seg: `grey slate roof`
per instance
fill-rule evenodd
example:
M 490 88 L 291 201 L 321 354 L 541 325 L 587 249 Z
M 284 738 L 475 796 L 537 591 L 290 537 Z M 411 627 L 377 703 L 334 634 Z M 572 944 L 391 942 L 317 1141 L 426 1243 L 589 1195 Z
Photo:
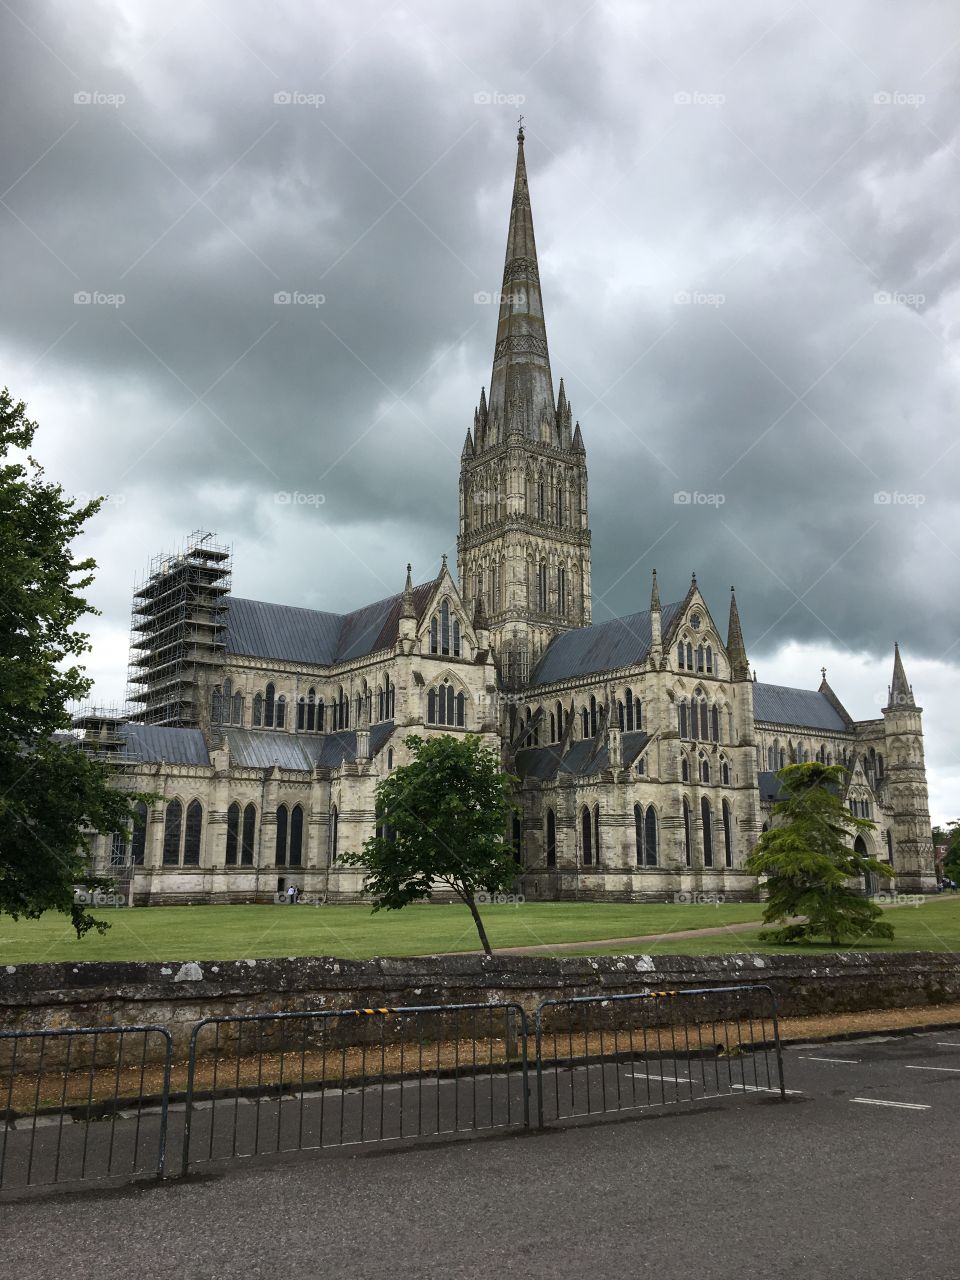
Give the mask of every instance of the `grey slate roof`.
M 327 666 L 367 655 L 391 645 L 397 636 L 403 594 L 398 594 L 346 614 L 341 614 L 233 597 L 227 600 L 226 648 L 229 653 L 313 665 Z M 433 580 L 414 588 L 414 600 L 418 618 L 422 613 L 436 584 Z
M 541 781 L 550 780 L 562 775 L 593 776 L 605 770 L 610 766 L 606 744 L 601 744 L 594 755 L 595 740 L 587 739 L 573 743 L 565 755 L 561 755 L 559 745 L 543 747 L 521 749 L 516 753 L 515 764 L 516 772 L 522 779 L 531 778 Z M 650 734 L 635 731 L 623 733 L 621 738 L 624 767 L 631 766 L 650 740 Z
M 275 765 L 281 768 L 312 771 L 317 765 L 335 767 L 346 761 L 356 760 L 356 731 L 343 731 L 326 734 L 294 734 L 281 731 L 229 729 L 223 731 L 229 745 L 231 765 L 267 769 Z M 379 752 L 394 732 L 395 725 L 391 721 L 372 725 L 369 731 L 371 755 Z
M 753 687 L 754 719 L 758 721 L 831 731 L 847 731 L 847 725 L 826 696 L 818 691 L 802 690 L 756 682 Z
M 179 728 L 133 723 L 124 723 L 118 727 L 118 733 L 124 742 L 126 754 L 145 762 L 165 761 L 172 764 L 208 765 L 210 761 L 203 735 L 199 729 Z
M 551 641 L 534 671 L 531 683 L 535 686 L 635 665 L 644 659 L 650 647 L 652 636 L 650 611 L 643 612 L 566 632 Z M 665 605 L 661 612 L 662 634 L 666 635 L 673 621 L 683 606 L 683 601 Z

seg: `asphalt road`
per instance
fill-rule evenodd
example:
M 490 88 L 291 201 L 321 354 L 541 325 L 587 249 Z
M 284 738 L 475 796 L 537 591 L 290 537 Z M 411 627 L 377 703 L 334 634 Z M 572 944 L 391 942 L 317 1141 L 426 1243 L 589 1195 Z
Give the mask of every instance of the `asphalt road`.
M 58 1194 L 7 1205 L 0 1211 L 0 1276 L 29 1280 L 66 1274 L 144 1280 L 173 1275 L 192 1278 L 407 1277 L 622 1277 L 774 1277 L 953 1280 L 960 1272 L 960 1241 L 956 1224 L 955 1155 L 960 1137 L 960 1032 L 940 1031 L 920 1036 L 825 1044 L 785 1050 L 789 1099 L 746 1089 L 620 1118 L 558 1127 L 539 1133 L 450 1141 L 403 1150 L 359 1147 L 263 1162 L 233 1162 L 225 1172 L 139 1189 Z

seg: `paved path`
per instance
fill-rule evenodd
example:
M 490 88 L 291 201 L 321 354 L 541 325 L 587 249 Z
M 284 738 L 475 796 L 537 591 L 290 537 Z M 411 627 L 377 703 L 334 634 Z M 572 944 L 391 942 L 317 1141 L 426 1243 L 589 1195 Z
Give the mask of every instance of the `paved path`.
M 960 1138 L 960 1033 L 940 1031 L 929 1035 L 803 1046 L 786 1049 L 787 1103 L 761 1093 L 628 1119 L 555 1129 L 534 1135 L 449 1142 L 405 1151 L 290 1158 L 278 1163 L 237 1162 L 228 1173 L 142 1189 L 60 1195 L 4 1206 L 0 1219 L 0 1278 L 40 1280 L 59 1274 L 119 1279 L 267 1280 L 476 1280 L 519 1275 L 528 1280 L 613 1280 L 622 1277 L 727 1280 L 773 1276 L 812 1280 L 897 1280 L 918 1275 L 943 1280 L 957 1275 L 955 1182 L 949 1175 Z

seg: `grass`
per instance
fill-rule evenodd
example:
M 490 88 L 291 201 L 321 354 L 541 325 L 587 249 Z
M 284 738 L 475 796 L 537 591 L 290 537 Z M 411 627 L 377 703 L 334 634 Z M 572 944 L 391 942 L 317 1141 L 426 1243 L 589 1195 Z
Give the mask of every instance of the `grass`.
M 113 925 L 106 935 L 89 935 L 78 941 L 64 918 L 50 912 L 38 920 L 16 922 L 0 916 L 0 964 L 89 960 L 223 960 L 285 956 L 327 955 L 350 959 L 478 950 L 478 939 L 467 910 L 460 905 L 415 905 L 398 912 L 373 913 L 365 906 L 207 906 L 104 910 L 94 914 Z M 670 933 L 760 921 L 762 904 L 702 904 L 528 903 L 484 906 L 483 916 L 493 948 L 583 942 L 580 954 L 616 954 L 627 951 L 661 954 L 725 954 L 739 952 L 822 952 L 835 950 L 827 945 L 785 948 L 759 942 L 758 929 L 671 940 Z M 848 950 L 905 950 L 960 951 L 960 896 L 927 900 L 922 906 L 891 908 L 883 917 L 896 927 L 896 939 L 852 946 Z M 661 933 L 667 936 L 654 943 L 613 945 L 605 940 Z

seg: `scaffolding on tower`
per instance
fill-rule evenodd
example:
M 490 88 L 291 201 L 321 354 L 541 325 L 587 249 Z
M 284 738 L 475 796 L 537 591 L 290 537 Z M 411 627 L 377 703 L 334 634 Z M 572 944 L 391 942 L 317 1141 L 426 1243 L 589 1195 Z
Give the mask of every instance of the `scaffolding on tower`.
M 222 664 L 225 648 L 227 602 L 230 591 L 232 564 L 230 547 L 217 544 L 214 534 L 196 529 L 177 552 L 155 556 L 144 579 L 134 587 L 127 697 L 131 722 L 174 727 L 197 727 L 201 720 L 201 702 L 210 675 Z

